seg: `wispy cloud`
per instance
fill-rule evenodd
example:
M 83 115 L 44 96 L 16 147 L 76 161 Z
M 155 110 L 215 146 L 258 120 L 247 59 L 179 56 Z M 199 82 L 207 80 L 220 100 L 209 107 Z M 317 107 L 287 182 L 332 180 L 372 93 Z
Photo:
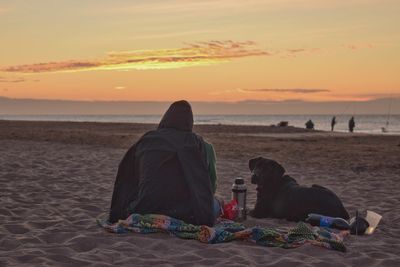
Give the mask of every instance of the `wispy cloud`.
M 291 58 L 296 57 L 300 54 L 311 54 L 317 52 L 318 52 L 322 49 L 318 48 L 296 48 L 292 49 L 287 49 L 278 53 L 284 58 L 291 57 Z
M 124 86 L 115 86 L 114 89 L 117 90 L 123 90 L 127 88 Z
M 23 77 L 4 77 L 0 76 L 0 83 L 15 83 L 32 82 L 39 82 L 39 80 L 37 79 L 31 79 Z
M 237 89 L 229 89 L 218 91 L 209 92 L 209 95 L 221 95 L 225 94 L 242 93 L 251 93 L 249 92 L 239 88 L 235 88 Z
M 10 78 L 0 77 L 0 83 L 16 83 L 25 82 L 26 80 L 27 79 L 21 78 Z
M 214 91 L 209 93 L 211 95 L 237 94 L 237 93 L 241 94 L 262 93 L 283 93 L 302 94 L 315 94 L 320 93 L 331 92 L 331 90 L 325 89 L 314 89 L 300 88 L 278 89 L 248 89 L 236 88 L 234 89 L 229 89 L 218 91 Z
M 342 47 L 352 50 L 368 49 L 375 48 L 378 46 L 374 44 L 345 44 L 343 45 L 342 46 Z
M 382 93 L 375 93 L 347 94 L 335 94 L 335 98 L 336 97 L 340 99 L 354 99 L 366 101 L 368 100 L 387 99 L 391 99 L 400 97 L 400 93 L 396 92 L 392 91 L 394 92 Z
M 204 65 L 210 65 L 228 61 L 239 58 L 254 56 L 265 56 L 270 54 L 268 52 L 258 49 L 255 42 L 251 41 L 238 42 L 236 41 L 228 40 L 226 41 L 214 41 L 191 43 L 182 48 L 172 49 L 146 50 L 140 50 L 116 52 L 108 53 L 105 58 L 94 60 L 76 60 L 53 62 L 31 64 L 2 67 L 0 71 L 6 72 L 27 73 L 62 72 L 86 71 L 91 70 L 125 70 L 134 69 L 138 70 L 155 69 L 170 69 Z
M 324 89 L 316 89 L 298 88 L 290 88 L 288 89 L 241 89 L 242 91 L 249 92 L 264 92 L 283 93 L 287 93 L 306 94 L 311 94 L 318 93 L 329 92 L 332 90 Z

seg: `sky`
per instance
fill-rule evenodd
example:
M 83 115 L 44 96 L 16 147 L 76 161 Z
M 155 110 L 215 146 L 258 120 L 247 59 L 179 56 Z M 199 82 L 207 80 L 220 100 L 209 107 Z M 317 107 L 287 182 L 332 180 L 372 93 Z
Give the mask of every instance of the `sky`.
M 191 101 L 230 102 L 250 100 L 265 101 L 363 101 L 400 96 L 400 0 L 340 0 L 332 1 L 310 0 L 205 0 L 201 1 L 183 0 L 145 0 L 141 1 L 69 0 L 0 0 L 0 97 L 39 99 L 120 101 L 169 101 L 184 99 Z

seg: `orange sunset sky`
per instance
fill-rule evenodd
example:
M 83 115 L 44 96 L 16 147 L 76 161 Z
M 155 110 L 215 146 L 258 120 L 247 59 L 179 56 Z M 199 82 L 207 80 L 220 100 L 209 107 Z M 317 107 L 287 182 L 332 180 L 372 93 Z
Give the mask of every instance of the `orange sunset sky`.
M 368 100 L 400 95 L 400 1 L 378 0 L 340 0 L 332 1 L 310 0 L 236 0 L 206 0 L 202 1 L 182 0 L 111 1 L 97 0 L 74 1 L 70 0 L 40 0 L 36 1 L 0 0 L 0 96 L 11 98 L 90 100 L 169 101 L 183 98 L 193 101 L 289 100 L 326 101 L 347 101 Z

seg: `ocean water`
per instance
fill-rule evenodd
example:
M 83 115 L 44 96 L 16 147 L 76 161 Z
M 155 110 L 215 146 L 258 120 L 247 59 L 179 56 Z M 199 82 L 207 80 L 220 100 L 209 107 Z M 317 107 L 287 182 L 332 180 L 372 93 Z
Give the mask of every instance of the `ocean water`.
M 275 125 L 281 121 L 288 121 L 290 126 L 305 127 L 305 123 L 309 118 L 315 123 L 315 129 L 319 130 L 330 131 L 330 126 L 332 115 L 194 115 L 195 124 L 211 124 L 240 125 Z M 19 120 L 42 121 L 74 121 L 81 122 L 85 121 L 90 122 L 117 122 L 140 123 L 157 123 L 161 120 L 161 115 L 0 115 L 0 120 Z M 369 133 L 374 134 L 393 134 L 400 135 L 400 115 L 393 115 L 389 117 L 386 115 L 356 115 L 355 118 L 356 125 L 355 132 Z M 337 124 L 334 131 L 343 132 L 348 132 L 348 121 L 352 115 L 341 115 L 336 117 Z M 382 133 L 382 127 L 387 127 L 388 133 Z M 385 124 L 389 118 L 389 127 Z

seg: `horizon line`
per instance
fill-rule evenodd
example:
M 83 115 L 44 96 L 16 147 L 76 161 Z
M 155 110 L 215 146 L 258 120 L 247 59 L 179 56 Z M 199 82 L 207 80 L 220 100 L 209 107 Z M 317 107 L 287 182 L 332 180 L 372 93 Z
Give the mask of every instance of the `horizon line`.
M 100 102 L 119 103 L 117 102 L 126 103 L 130 102 L 135 103 L 172 103 L 176 101 L 185 100 L 191 103 L 222 103 L 231 104 L 247 102 L 262 103 L 266 103 L 299 102 L 322 103 L 342 102 L 349 103 L 362 103 L 374 101 L 385 100 L 389 100 L 400 99 L 400 96 L 394 96 L 380 97 L 363 100 L 325 100 L 317 101 L 313 100 L 291 99 L 282 100 L 258 99 L 251 99 L 235 100 L 231 101 L 227 100 L 226 101 L 220 100 L 211 101 L 203 100 L 189 100 L 185 99 L 169 100 L 99 100 L 77 99 L 63 99 L 41 98 L 14 98 L 0 95 L 0 99 L 14 100 L 18 100 L 43 101 L 53 101 L 76 102 Z

